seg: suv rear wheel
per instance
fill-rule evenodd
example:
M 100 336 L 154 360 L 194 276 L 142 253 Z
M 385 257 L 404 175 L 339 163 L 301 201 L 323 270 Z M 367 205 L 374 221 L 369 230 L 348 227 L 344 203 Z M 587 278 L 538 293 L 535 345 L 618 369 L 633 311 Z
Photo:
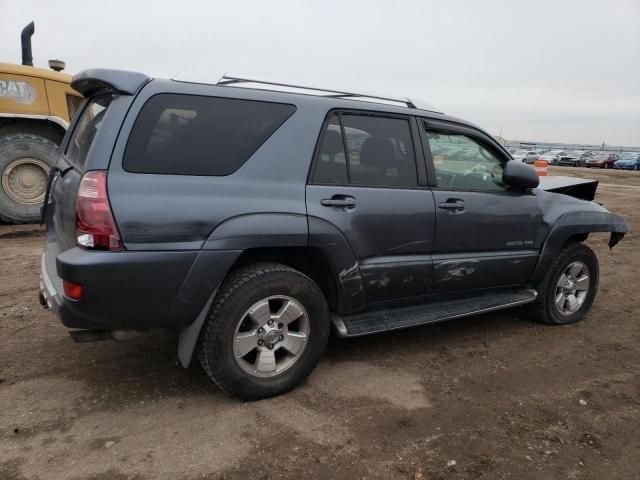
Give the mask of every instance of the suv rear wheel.
M 541 282 L 538 289 L 538 299 L 528 307 L 528 311 L 533 320 L 553 325 L 574 323 L 583 319 L 589 311 L 594 300 L 598 288 L 599 270 L 597 258 L 594 252 L 584 244 L 572 242 L 565 246 Z
M 260 263 L 240 268 L 233 272 L 223 284 L 209 313 L 208 319 L 200 339 L 199 358 L 203 367 L 212 380 L 226 393 L 247 399 L 257 399 L 273 396 L 290 390 L 303 381 L 311 372 L 319 360 L 326 346 L 330 327 L 328 308 L 321 290 L 309 277 L 285 265 L 274 263 Z

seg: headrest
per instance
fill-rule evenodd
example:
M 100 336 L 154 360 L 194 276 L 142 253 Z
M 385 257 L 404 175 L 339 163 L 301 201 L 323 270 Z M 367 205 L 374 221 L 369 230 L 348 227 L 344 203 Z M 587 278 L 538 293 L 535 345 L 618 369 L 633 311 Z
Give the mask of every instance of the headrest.
M 340 133 L 332 130 L 327 130 L 324 137 L 322 145 L 322 149 L 320 153 L 332 156 L 340 153 L 344 153 L 344 149 L 343 144 L 342 137 Z
M 360 153 L 360 164 L 371 167 L 380 168 L 388 168 L 395 164 L 396 157 L 394 147 L 390 140 L 388 138 L 380 137 L 368 137 L 363 144 Z

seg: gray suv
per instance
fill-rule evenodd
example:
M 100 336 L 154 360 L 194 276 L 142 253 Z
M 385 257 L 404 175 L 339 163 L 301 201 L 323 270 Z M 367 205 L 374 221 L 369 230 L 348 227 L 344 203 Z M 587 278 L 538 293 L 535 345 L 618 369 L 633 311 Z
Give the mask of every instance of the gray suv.
M 532 167 L 510 160 L 508 152 L 483 130 L 408 99 L 291 86 L 229 76 L 214 84 L 154 79 L 134 72 L 94 69 L 76 74 L 71 85 L 86 97 L 64 140 L 58 162 L 51 175 L 43 215 L 49 233 L 42 261 L 41 302 L 54 310 L 77 342 L 107 338 L 124 339 L 156 329 L 179 331 L 178 358 L 186 368 L 195 355 L 213 381 L 225 392 L 244 398 L 262 398 L 288 391 L 307 378 L 324 351 L 331 329 L 340 337 L 358 336 L 524 305 L 533 319 L 549 324 L 566 324 L 583 319 L 594 300 L 598 284 L 598 259 L 583 242 L 591 232 L 611 232 L 611 248 L 629 231 L 625 221 L 595 203 L 542 189 Z

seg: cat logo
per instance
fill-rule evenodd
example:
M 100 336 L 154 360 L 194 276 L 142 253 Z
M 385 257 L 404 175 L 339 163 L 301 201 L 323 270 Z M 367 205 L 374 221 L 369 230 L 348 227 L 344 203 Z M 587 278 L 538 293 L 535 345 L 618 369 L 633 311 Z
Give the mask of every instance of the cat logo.
M 6 98 L 11 99 L 20 104 L 33 104 L 37 95 L 36 91 L 30 83 L 25 81 L 8 80 L 0 79 L 0 98 Z

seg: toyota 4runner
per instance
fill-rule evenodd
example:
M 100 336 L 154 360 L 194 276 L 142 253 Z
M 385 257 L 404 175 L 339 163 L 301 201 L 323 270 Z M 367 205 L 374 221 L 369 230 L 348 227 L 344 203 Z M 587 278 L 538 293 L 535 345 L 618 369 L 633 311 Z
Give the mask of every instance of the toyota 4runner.
M 584 241 L 591 232 L 611 232 L 610 248 L 629 230 L 624 220 L 595 203 L 542 189 L 532 167 L 510 159 L 508 152 L 482 129 L 409 99 L 300 87 L 225 75 L 216 85 L 155 79 L 133 72 L 97 69 L 77 73 L 70 85 L 87 97 L 63 140 L 60 156 L 50 178 L 43 215 L 49 233 L 42 261 L 41 301 L 54 310 L 77 341 L 105 338 L 124 339 L 149 330 L 166 329 L 180 332 L 177 357 L 186 368 L 195 354 L 211 379 L 225 392 L 244 398 L 263 398 L 290 390 L 308 376 L 321 357 L 332 327 L 339 337 L 352 337 L 524 305 L 533 319 L 548 324 L 567 324 L 583 319 L 593 303 L 598 285 L 598 260 Z

